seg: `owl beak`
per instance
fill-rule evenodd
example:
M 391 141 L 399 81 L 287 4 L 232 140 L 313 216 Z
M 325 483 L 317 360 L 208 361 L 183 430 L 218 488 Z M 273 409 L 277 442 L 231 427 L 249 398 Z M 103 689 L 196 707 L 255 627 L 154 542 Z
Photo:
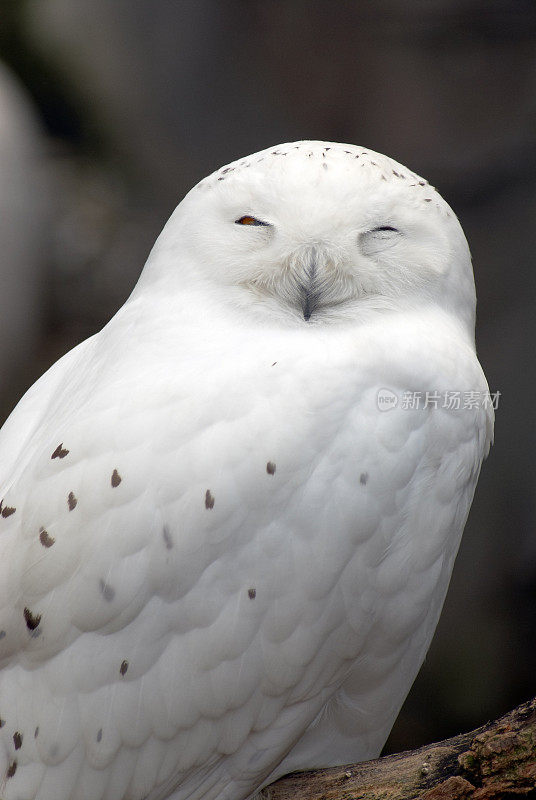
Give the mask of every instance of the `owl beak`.
M 308 287 L 302 284 L 300 287 L 300 302 L 303 314 L 304 320 L 308 322 L 310 318 L 316 307 L 316 304 L 314 294 Z
M 318 271 L 316 258 L 313 255 L 308 261 L 303 277 L 298 283 L 299 300 L 303 315 L 305 321 L 309 321 L 312 315 L 319 305 L 321 294 L 318 285 Z

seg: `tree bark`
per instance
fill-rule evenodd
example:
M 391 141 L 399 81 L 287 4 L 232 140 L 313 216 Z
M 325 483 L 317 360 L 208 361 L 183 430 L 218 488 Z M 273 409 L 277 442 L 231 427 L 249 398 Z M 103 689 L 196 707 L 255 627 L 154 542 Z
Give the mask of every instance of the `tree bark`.
M 536 698 L 519 706 L 504 716 L 477 729 L 424 747 L 371 761 L 346 766 L 294 773 L 283 777 L 263 790 L 260 797 L 264 800 L 463 800 L 492 800 L 525 795 L 536 787 Z

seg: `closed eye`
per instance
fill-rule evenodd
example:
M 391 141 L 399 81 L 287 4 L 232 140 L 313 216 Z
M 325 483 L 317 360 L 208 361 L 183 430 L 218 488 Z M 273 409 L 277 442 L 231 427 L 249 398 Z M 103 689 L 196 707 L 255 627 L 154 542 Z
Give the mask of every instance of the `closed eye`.
M 247 215 L 235 220 L 235 224 L 243 225 L 256 226 L 269 226 L 270 223 L 260 220 L 252 216 Z
M 359 236 L 359 245 L 364 255 L 371 256 L 386 250 L 396 245 L 403 237 L 402 231 L 390 225 L 382 225 L 364 232 Z
M 399 231 L 395 227 L 388 225 L 383 225 L 385 226 L 380 226 L 373 229 L 372 230 L 371 232 L 393 232 L 398 233 Z

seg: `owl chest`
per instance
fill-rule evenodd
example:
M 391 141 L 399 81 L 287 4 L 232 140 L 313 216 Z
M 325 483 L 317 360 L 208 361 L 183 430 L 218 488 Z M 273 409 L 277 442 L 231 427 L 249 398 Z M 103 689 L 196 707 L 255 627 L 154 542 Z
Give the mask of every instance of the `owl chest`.
M 419 530 L 411 540 L 408 530 L 409 509 L 415 501 L 414 485 L 426 448 L 426 435 L 412 436 L 422 422 L 407 411 L 395 417 L 378 412 L 378 383 L 356 379 L 341 370 L 338 380 L 324 380 L 317 374 L 276 373 L 278 363 L 268 362 L 264 374 L 243 383 L 241 374 L 222 391 L 201 393 L 198 405 L 171 411 L 162 440 L 159 475 L 154 489 L 169 531 L 178 531 L 179 550 L 193 555 L 185 581 L 191 586 L 194 562 L 204 571 L 206 560 L 212 563 L 204 578 L 211 583 L 203 597 L 236 595 L 245 600 L 249 615 L 269 607 L 281 626 L 283 617 L 308 613 L 318 616 L 322 611 L 327 628 L 335 622 L 329 615 L 366 618 L 384 584 L 392 595 L 408 581 L 408 565 L 419 548 Z M 442 545 L 434 534 L 425 547 L 435 551 L 428 555 L 419 554 L 414 563 L 416 569 L 434 559 Z M 193 423 L 187 436 L 182 433 L 185 419 Z M 181 441 L 180 448 L 171 447 L 174 441 Z M 392 559 L 393 547 L 399 555 Z

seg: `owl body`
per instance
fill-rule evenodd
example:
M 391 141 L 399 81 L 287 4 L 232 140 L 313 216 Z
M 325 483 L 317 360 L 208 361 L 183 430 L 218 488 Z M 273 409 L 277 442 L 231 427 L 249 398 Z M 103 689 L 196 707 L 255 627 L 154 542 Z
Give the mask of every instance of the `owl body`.
M 280 246 L 291 254 L 276 292 L 265 279 L 262 250 L 265 232 L 232 228 L 232 237 L 254 234 L 254 280 L 245 290 L 239 253 L 220 263 L 229 291 L 211 286 L 197 264 L 201 245 L 207 258 L 213 244 L 185 234 L 192 221 L 191 206 L 210 191 L 202 182 L 168 224 L 132 297 L 103 331 L 68 354 L 29 391 L 0 434 L 3 463 L 0 529 L 0 719 L 2 795 L 7 800 L 161 800 L 241 800 L 284 772 L 363 760 L 378 754 L 426 652 L 439 615 L 482 460 L 489 445 L 492 421 L 488 407 L 406 407 L 400 400 L 405 394 L 487 391 L 465 314 L 458 316 L 432 302 L 370 301 L 370 291 L 340 299 L 335 277 L 344 259 L 314 218 L 314 198 L 307 219 Z M 378 398 L 387 390 L 400 399 L 395 408 L 382 412 Z M 306 143 L 320 162 L 314 192 L 323 178 L 322 147 Z M 296 305 L 289 302 L 297 274 Z M 323 263 L 331 272 L 317 281 Z M 314 240 L 303 228 L 314 225 Z

